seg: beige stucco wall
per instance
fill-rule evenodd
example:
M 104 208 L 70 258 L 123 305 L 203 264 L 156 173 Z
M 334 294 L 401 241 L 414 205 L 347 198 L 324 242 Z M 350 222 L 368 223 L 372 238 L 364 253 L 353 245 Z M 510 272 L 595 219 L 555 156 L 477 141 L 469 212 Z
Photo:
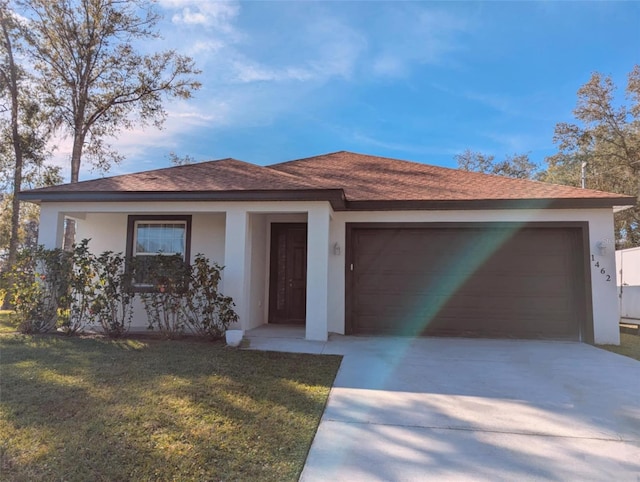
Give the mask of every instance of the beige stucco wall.
M 596 343 L 619 343 L 618 320 L 618 300 L 616 288 L 613 222 L 612 210 L 608 209 L 570 210 L 520 210 L 333 212 L 327 202 L 204 202 L 83 203 L 81 213 L 76 203 L 47 203 L 42 206 L 41 215 L 40 242 L 50 247 L 59 246 L 62 238 L 62 220 L 64 215 L 77 216 L 79 237 L 92 237 L 91 246 L 95 253 L 104 250 L 125 251 L 127 214 L 165 213 L 193 214 L 191 255 L 201 252 L 225 267 L 223 290 L 236 301 L 242 328 L 248 329 L 267 322 L 270 225 L 274 222 L 309 222 L 309 236 L 307 318 L 307 339 L 326 339 L 327 332 L 344 333 L 345 315 L 345 223 L 370 222 L 553 222 L 584 221 L 589 223 L 589 241 L 590 245 L 594 334 Z M 136 326 L 147 326 L 143 311 L 136 310 Z M 607 247 L 604 251 L 598 247 L 601 242 Z M 340 253 L 333 249 L 337 242 Z

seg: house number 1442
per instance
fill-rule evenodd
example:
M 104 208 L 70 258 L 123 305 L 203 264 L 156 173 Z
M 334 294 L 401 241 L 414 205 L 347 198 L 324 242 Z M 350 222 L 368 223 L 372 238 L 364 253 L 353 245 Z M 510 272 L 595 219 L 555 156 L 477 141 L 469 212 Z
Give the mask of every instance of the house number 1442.
M 600 274 L 604 277 L 607 282 L 611 282 L 611 275 L 606 273 L 605 269 L 600 267 L 600 262 L 595 260 L 595 257 L 592 253 L 591 258 L 592 262 L 594 263 L 594 267 L 596 268 L 600 268 Z

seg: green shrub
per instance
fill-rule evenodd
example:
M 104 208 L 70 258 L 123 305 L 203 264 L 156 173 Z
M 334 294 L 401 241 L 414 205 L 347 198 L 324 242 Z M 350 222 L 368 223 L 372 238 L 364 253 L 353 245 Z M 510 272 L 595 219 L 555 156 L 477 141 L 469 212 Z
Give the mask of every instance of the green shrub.
M 175 255 L 161 255 L 152 257 L 145 257 L 132 261 L 134 273 L 132 278 L 135 279 L 135 270 L 141 268 L 145 270 L 145 279 L 150 282 L 150 286 L 138 287 L 143 290 L 140 294 L 147 315 L 149 329 L 158 331 L 166 337 L 173 338 L 180 336 L 184 333 L 186 325 L 184 306 L 186 302 L 190 273 L 190 268 L 183 260 L 181 256 Z
M 64 311 L 59 311 L 58 326 L 61 331 L 70 335 L 83 331 L 86 326 L 91 323 L 90 312 L 90 307 L 96 294 L 95 283 L 94 285 L 96 259 L 94 255 L 92 255 L 88 248 L 89 239 L 83 239 L 79 244 L 75 245 L 71 253 L 70 260 L 71 265 L 68 270 L 69 276 L 68 281 L 69 299 Z
M 122 254 L 107 251 L 96 257 L 88 249 L 89 240 L 83 239 L 70 253 L 57 249 L 50 250 L 40 246 L 33 250 L 25 250 L 19 253 L 18 260 L 5 279 L 12 283 L 12 300 L 21 333 L 39 333 L 49 331 L 57 327 L 66 334 L 76 334 L 91 324 L 98 325 L 108 336 L 119 337 L 128 332 L 133 314 L 134 288 L 138 290 L 148 318 L 149 328 L 158 331 L 167 337 L 178 337 L 187 331 L 215 339 L 222 337 L 230 324 L 239 321 L 232 300 L 218 291 L 222 268 L 199 253 L 195 258 L 193 266 L 186 264 L 180 256 L 154 256 L 139 260 L 126 260 Z M 142 272 L 148 285 L 133 285 L 133 280 Z
M 215 339 L 221 338 L 231 323 L 238 321 L 238 317 L 233 308 L 234 304 L 231 298 L 223 295 L 217 290 L 221 277 L 221 272 L 223 268 L 215 263 L 211 264 L 208 258 L 201 254 L 197 254 L 191 268 L 188 295 L 184 304 L 184 315 L 186 323 L 192 331 L 202 336 L 206 336 Z
M 123 255 L 106 252 L 97 257 L 89 251 L 89 240 L 83 239 L 70 253 L 57 249 L 49 250 L 40 245 L 34 250 L 24 250 L 19 253 L 17 262 L 7 277 L 12 283 L 13 303 L 19 323 L 19 330 L 25 333 L 39 333 L 49 331 L 56 327 L 62 332 L 70 335 L 78 333 L 91 324 L 98 324 L 107 335 L 116 337 L 126 333 L 131 322 L 133 298 Z
M 96 279 L 94 283 L 95 289 L 89 310 L 93 322 L 99 324 L 103 332 L 111 337 L 119 337 L 125 334 L 129 329 L 133 314 L 133 303 L 135 295 L 131 289 L 131 280 L 130 273 L 126 268 L 126 260 L 122 254 L 106 251 L 94 259 L 94 271 Z
M 33 250 L 24 250 L 19 253 L 15 264 L 8 273 L 12 284 L 12 302 L 18 323 L 18 330 L 23 333 L 40 333 L 49 331 L 56 327 L 59 312 L 65 312 L 69 307 L 70 303 L 71 255 L 59 249 L 49 250 L 41 246 Z
M 157 330 L 169 337 L 180 336 L 187 331 L 214 339 L 221 338 L 230 324 L 238 321 L 238 316 L 233 309 L 234 305 L 232 299 L 221 294 L 218 290 L 222 268 L 215 263 L 211 263 L 203 254 L 197 254 L 192 266 L 186 265 L 180 256 L 157 256 L 151 264 L 147 259 L 145 267 L 148 271 L 154 287 L 141 295 L 149 321 L 149 328 Z

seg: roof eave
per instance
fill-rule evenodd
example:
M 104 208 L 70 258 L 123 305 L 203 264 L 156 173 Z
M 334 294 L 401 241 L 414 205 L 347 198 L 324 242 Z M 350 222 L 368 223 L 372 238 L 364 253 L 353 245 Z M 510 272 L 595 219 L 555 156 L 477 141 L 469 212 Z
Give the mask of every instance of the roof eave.
M 572 209 L 613 208 L 618 211 L 634 206 L 636 202 L 636 198 L 623 196 L 615 198 L 561 198 L 539 199 L 481 199 L 459 200 L 379 200 L 347 201 L 343 189 L 301 189 L 299 190 L 256 190 L 234 191 L 184 191 L 172 192 L 138 191 L 134 192 L 110 191 L 51 191 L 47 192 L 37 191 L 25 191 L 18 194 L 20 200 L 39 204 L 43 202 L 134 202 L 149 201 L 153 202 L 188 201 L 329 201 L 335 211 L 386 211 L 409 210 L 476 210 L 499 209 Z
M 405 201 L 399 200 L 369 201 L 347 201 L 346 210 L 361 211 L 384 211 L 407 210 L 481 210 L 504 209 L 583 209 L 632 207 L 635 203 L 635 199 L 630 197 L 621 197 L 619 198 L 563 198 L 541 199 L 483 199 L 461 200 L 409 200 Z
M 153 202 L 182 201 L 324 201 L 330 202 L 334 210 L 345 210 L 345 197 L 343 189 L 301 189 L 299 190 L 249 190 L 227 191 L 178 191 L 174 192 L 158 191 L 131 191 L 127 192 L 117 191 L 52 191 L 48 192 L 36 191 L 25 191 L 18 194 L 19 200 L 40 204 L 44 202 L 134 202 L 149 201 Z

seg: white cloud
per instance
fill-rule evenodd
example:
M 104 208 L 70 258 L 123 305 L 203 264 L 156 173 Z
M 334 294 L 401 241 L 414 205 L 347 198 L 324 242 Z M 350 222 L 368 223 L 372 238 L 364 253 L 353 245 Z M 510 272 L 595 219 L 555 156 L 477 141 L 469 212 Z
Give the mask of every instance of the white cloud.
M 372 67 L 374 74 L 385 77 L 403 77 L 409 74 L 413 65 L 428 64 L 441 64 L 449 61 L 451 54 L 461 47 L 460 35 L 467 31 L 469 27 L 467 20 L 449 13 L 421 8 L 416 9 L 414 4 L 401 4 L 404 8 L 399 8 L 390 13 L 385 22 L 385 28 L 378 28 L 383 34 L 377 41 Z
M 281 4 L 282 8 L 265 3 L 244 4 L 242 12 L 238 3 L 202 2 L 191 0 L 159 0 L 165 15 L 173 21 L 164 25 L 163 32 L 168 47 L 178 49 L 194 58 L 197 64 L 205 73 L 202 79 L 204 90 L 218 91 L 221 84 L 225 86 L 236 84 L 241 90 L 248 84 L 309 82 L 319 85 L 333 78 L 352 78 L 367 44 L 365 36 L 332 13 L 322 10 L 310 12 L 308 7 L 295 4 Z M 288 28 L 278 28 L 277 24 L 283 24 Z M 240 18 L 240 13 L 245 13 L 245 19 Z
M 531 146 L 535 144 L 535 139 L 531 135 L 515 133 L 507 133 L 491 131 L 486 132 L 480 133 L 486 138 L 500 145 L 501 149 L 506 152 L 513 153 L 525 153 L 529 151 Z
M 225 47 L 225 43 L 218 39 L 211 39 L 207 40 L 196 40 L 187 50 L 187 54 L 192 56 L 196 55 L 205 54 L 215 53 L 219 51 Z
M 377 149 L 382 149 L 408 153 L 408 155 L 419 155 L 423 156 L 434 155 L 448 155 L 452 156 L 461 151 L 448 147 L 442 147 L 429 145 L 425 145 L 420 143 L 409 143 L 390 141 L 380 137 L 374 137 L 359 131 L 347 132 L 345 136 L 348 140 L 353 140 L 364 145 L 373 147 Z
M 316 76 L 311 70 L 299 67 L 271 68 L 254 61 L 245 58 L 243 59 L 237 59 L 232 61 L 231 65 L 237 80 L 244 83 L 271 81 L 285 81 L 289 80 L 300 81 L 305 81 L 310 80 Z
M 373 63 L 373 71 L 377 74 L 384 76 L 395 77 L 402 77 L 407 73 L 408 67 L 405 61 L 389 53 L 383 53 L 376 58 Z
M 226 33 L 233 33 L 233 20 L 238 16 L 240 9 L 238 1 L 191 0 L 160 0 L 159 4 L 165 9 L 178 10 L 171 18 L 173 23 L 180 25 L 193 25 L 216 29 Z
M 358 63 L 366 51 L 368 44 L 365 35 L 361 32 L 334 17 L 327 16 L 319 19 L 308 28 L 309 41 L 318 46 L 315 59 L 311 59 L 311 64 L 318 73 L 326 77 L 337 77 L 348 78 L 352 77 Z
M 390 3 L 373 17 L 373 24 L 364 26 L 360 20 L 364 8 L 335 8 L 326 4 L 282 4 L 256 3 L 242 5 L 236 1 L 223 2 L 208 0 L 159 0 L 160 5 L 168 12 L 186 52 L 215 73 L 214 77 L 229 82 L 235 81 L 242 84 L 254 82 L 323 81 L 333 78 L 353 79 L 356 74 L 363 73 L 386 77 L 405 77 L 415 64 L 440 63 L 448 59 L 449 54 L 460 47 L 459 34 L 468 29 L 468 22 L 452 13 L 425 8 L 421 4 Z
M 461 94 L 465 98 L 482 104 L 500 113 L 512 115 L 519 115 L 520 113 L 514 108 L 515 100 L 510 97 L 503 94 L 477 92 L 471 91 L 465 91 Z
M 208 25 L 209 19 L 204 13 L 200 12 L 192 12 L 190 8 L 186 6 L 180 14 L 176 14 L 171 18 L 175 23 L 194 24 Z
M 220 52 L 220 62 L 229 66 L 229 80 L 242 83 L 261 82 L 287 82 L 291 81 L 323 83 L 333 78 L 351 78 L 366 49 L 367 43 L 365 37 L 359 32 L 333 17 L 327 15 L 312 18 L 297 30 L 280 36 L 274 35 L 274 50 L 280 54 L 273 57 L 263 53 L 252 53 L 250 47 L 244 44 L 232 46 L 228 45 L 225 52 Z

